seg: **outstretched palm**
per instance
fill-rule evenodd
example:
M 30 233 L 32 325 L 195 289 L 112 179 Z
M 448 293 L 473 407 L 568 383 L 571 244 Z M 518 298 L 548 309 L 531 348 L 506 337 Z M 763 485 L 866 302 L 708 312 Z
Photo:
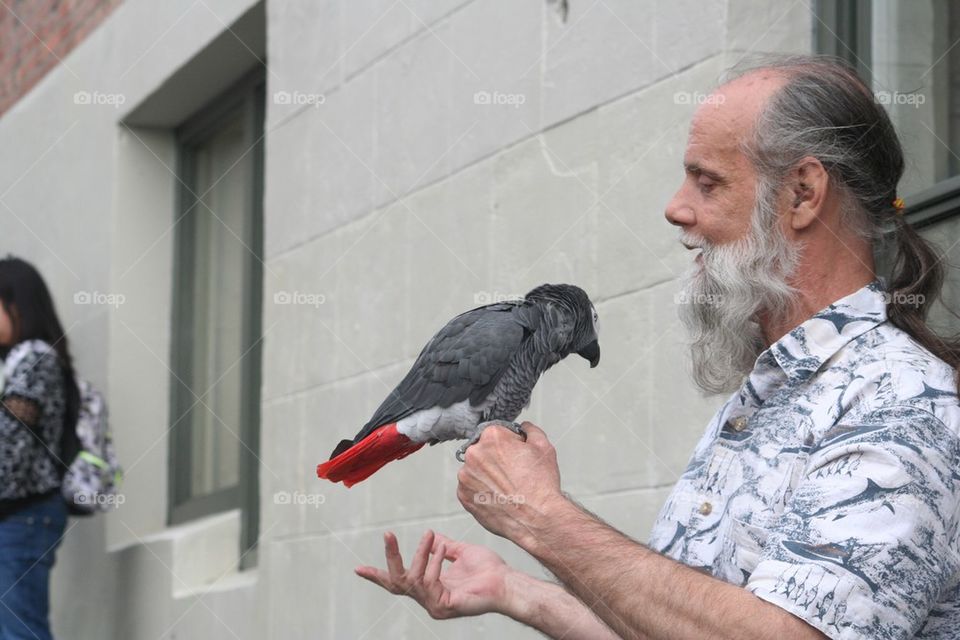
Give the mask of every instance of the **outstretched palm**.
M 502 604 L 505 588 L 505 578 L 511 570 L 498 554 L 485 547 L 452 540 L 442 535 L 426 531 L 408 569 L 404 569 L 396 538 L 392 533 L 385 534 L 386 556 L 388 571 L 366 566 L 357 568 L 356 573 L 397 595 L 410 595 L 435 618 L 447 618 L 476 615 L 497 610 Z M 443 560 L 451 561 L 446 567 L 442 568 Z

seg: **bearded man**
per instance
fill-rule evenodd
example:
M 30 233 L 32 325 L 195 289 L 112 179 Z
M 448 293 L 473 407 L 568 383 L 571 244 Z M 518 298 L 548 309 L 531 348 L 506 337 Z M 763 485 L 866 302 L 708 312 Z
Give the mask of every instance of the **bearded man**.
M 637 543 L 574 503 L 561 490 L 555 452 L 542 430 L 526 422 L 527 442 L 505 429 L 488 429 L 468 452 L 459 476 L 459 501 L 485 528 L 512 541 L 539 560 L 562 584 L 541 581 L 511 568 L 490 551 L 427 531 L 409 568 L 404 568 L 393 533 L 386 534 L 387 571 L 362 566 L 357 573 L 394 593 L 411 595 L 437 619 L 499 611 L 556 638 L 954 638 L 960 625 L 960 410 L 957 393 L 958 343 L 940 339 L 925 324 L 926 313 L 941 288 L 943 273 L 938 257 L 904 220 L 896 188 L 905 164 L 896 131 L 869 89 L 848 67 L 829 59 L 807 56 L 770 59 L 739 73 L 719 87 L 694 115 L 684 159 L 685 180 L 665 210 L 686 248 L 700 250 L 681 297 L 681 319 L 691 333 L 694 381 L 708 393 L 732 393 L 711 422 L 655 523 L 648 546 Z M 888 238 L 896 242 L 896 258 L 889 279 L 878 278 L 873 255 Z M 523 495 L 522 503 L 476 499 L 490 495 Z

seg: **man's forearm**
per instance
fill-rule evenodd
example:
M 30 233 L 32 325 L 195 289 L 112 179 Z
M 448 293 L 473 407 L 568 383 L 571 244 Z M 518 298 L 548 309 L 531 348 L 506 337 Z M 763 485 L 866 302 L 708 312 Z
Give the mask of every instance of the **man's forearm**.
M 758 598 L 747 591 L 667 558 L 628 538 L 566 499 L 552 506 L 518 543 L 549 569 L 611 628 L 623 638 L 675 639 L 700 637 L 723 638 L 824 638 L 822 634 L 779 608 Z
M 552 638 L 562 638 L 566 640 L 619 640 L 618 636 L 585 605 L 559 585 L 532 577 L 516 570 L 507 577 L 505 609 L 502 613 L 522 623 L 532 627 Z

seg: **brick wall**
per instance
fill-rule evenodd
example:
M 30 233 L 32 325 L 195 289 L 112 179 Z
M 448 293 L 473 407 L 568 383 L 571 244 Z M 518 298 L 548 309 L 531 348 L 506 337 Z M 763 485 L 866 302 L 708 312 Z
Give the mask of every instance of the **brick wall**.
M 122 0 L 5 0 L 0 6 L 0 115 L 6 111 L 102 22 Z

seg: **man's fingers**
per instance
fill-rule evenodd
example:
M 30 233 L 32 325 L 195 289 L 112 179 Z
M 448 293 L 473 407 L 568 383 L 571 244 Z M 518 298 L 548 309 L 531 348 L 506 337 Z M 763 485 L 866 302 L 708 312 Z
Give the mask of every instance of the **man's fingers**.
M 392 591 L 389 575 L 385 572 L 375 567 L 369 566 L 360 566 L 355 569 L 355 573 L 362 578 L 374 583 L 383 588 L 389 591 Z
M 445 544 L 441 543 L 436 553 L 431 556 L 424 579 L 424 585 L 431 586 L 436 584 L 439 580 L 442 565 L 445 555 Z
M 463 550 L 465 543 L 453 540 L 442 534 L 436 533 L 434 539 L 432 552 L 437 553 L 441 544 L 443 544 L 445 548 L 445 557 L 449 560 L 455 560 L 459 557 Z
M 386 561 L 390 576 L 394 580 L 400 579 L 405 571 L 403 565 L 402 558 L 400 553 L 396 536 L 391 531 L 384 534 Z
M 428 529 L 422 537 L 417 550 L 411 562 L 408 576 L 414 580 L 418 580 L 422 579 L 430 552 L 434 545 L 434 532 Z

